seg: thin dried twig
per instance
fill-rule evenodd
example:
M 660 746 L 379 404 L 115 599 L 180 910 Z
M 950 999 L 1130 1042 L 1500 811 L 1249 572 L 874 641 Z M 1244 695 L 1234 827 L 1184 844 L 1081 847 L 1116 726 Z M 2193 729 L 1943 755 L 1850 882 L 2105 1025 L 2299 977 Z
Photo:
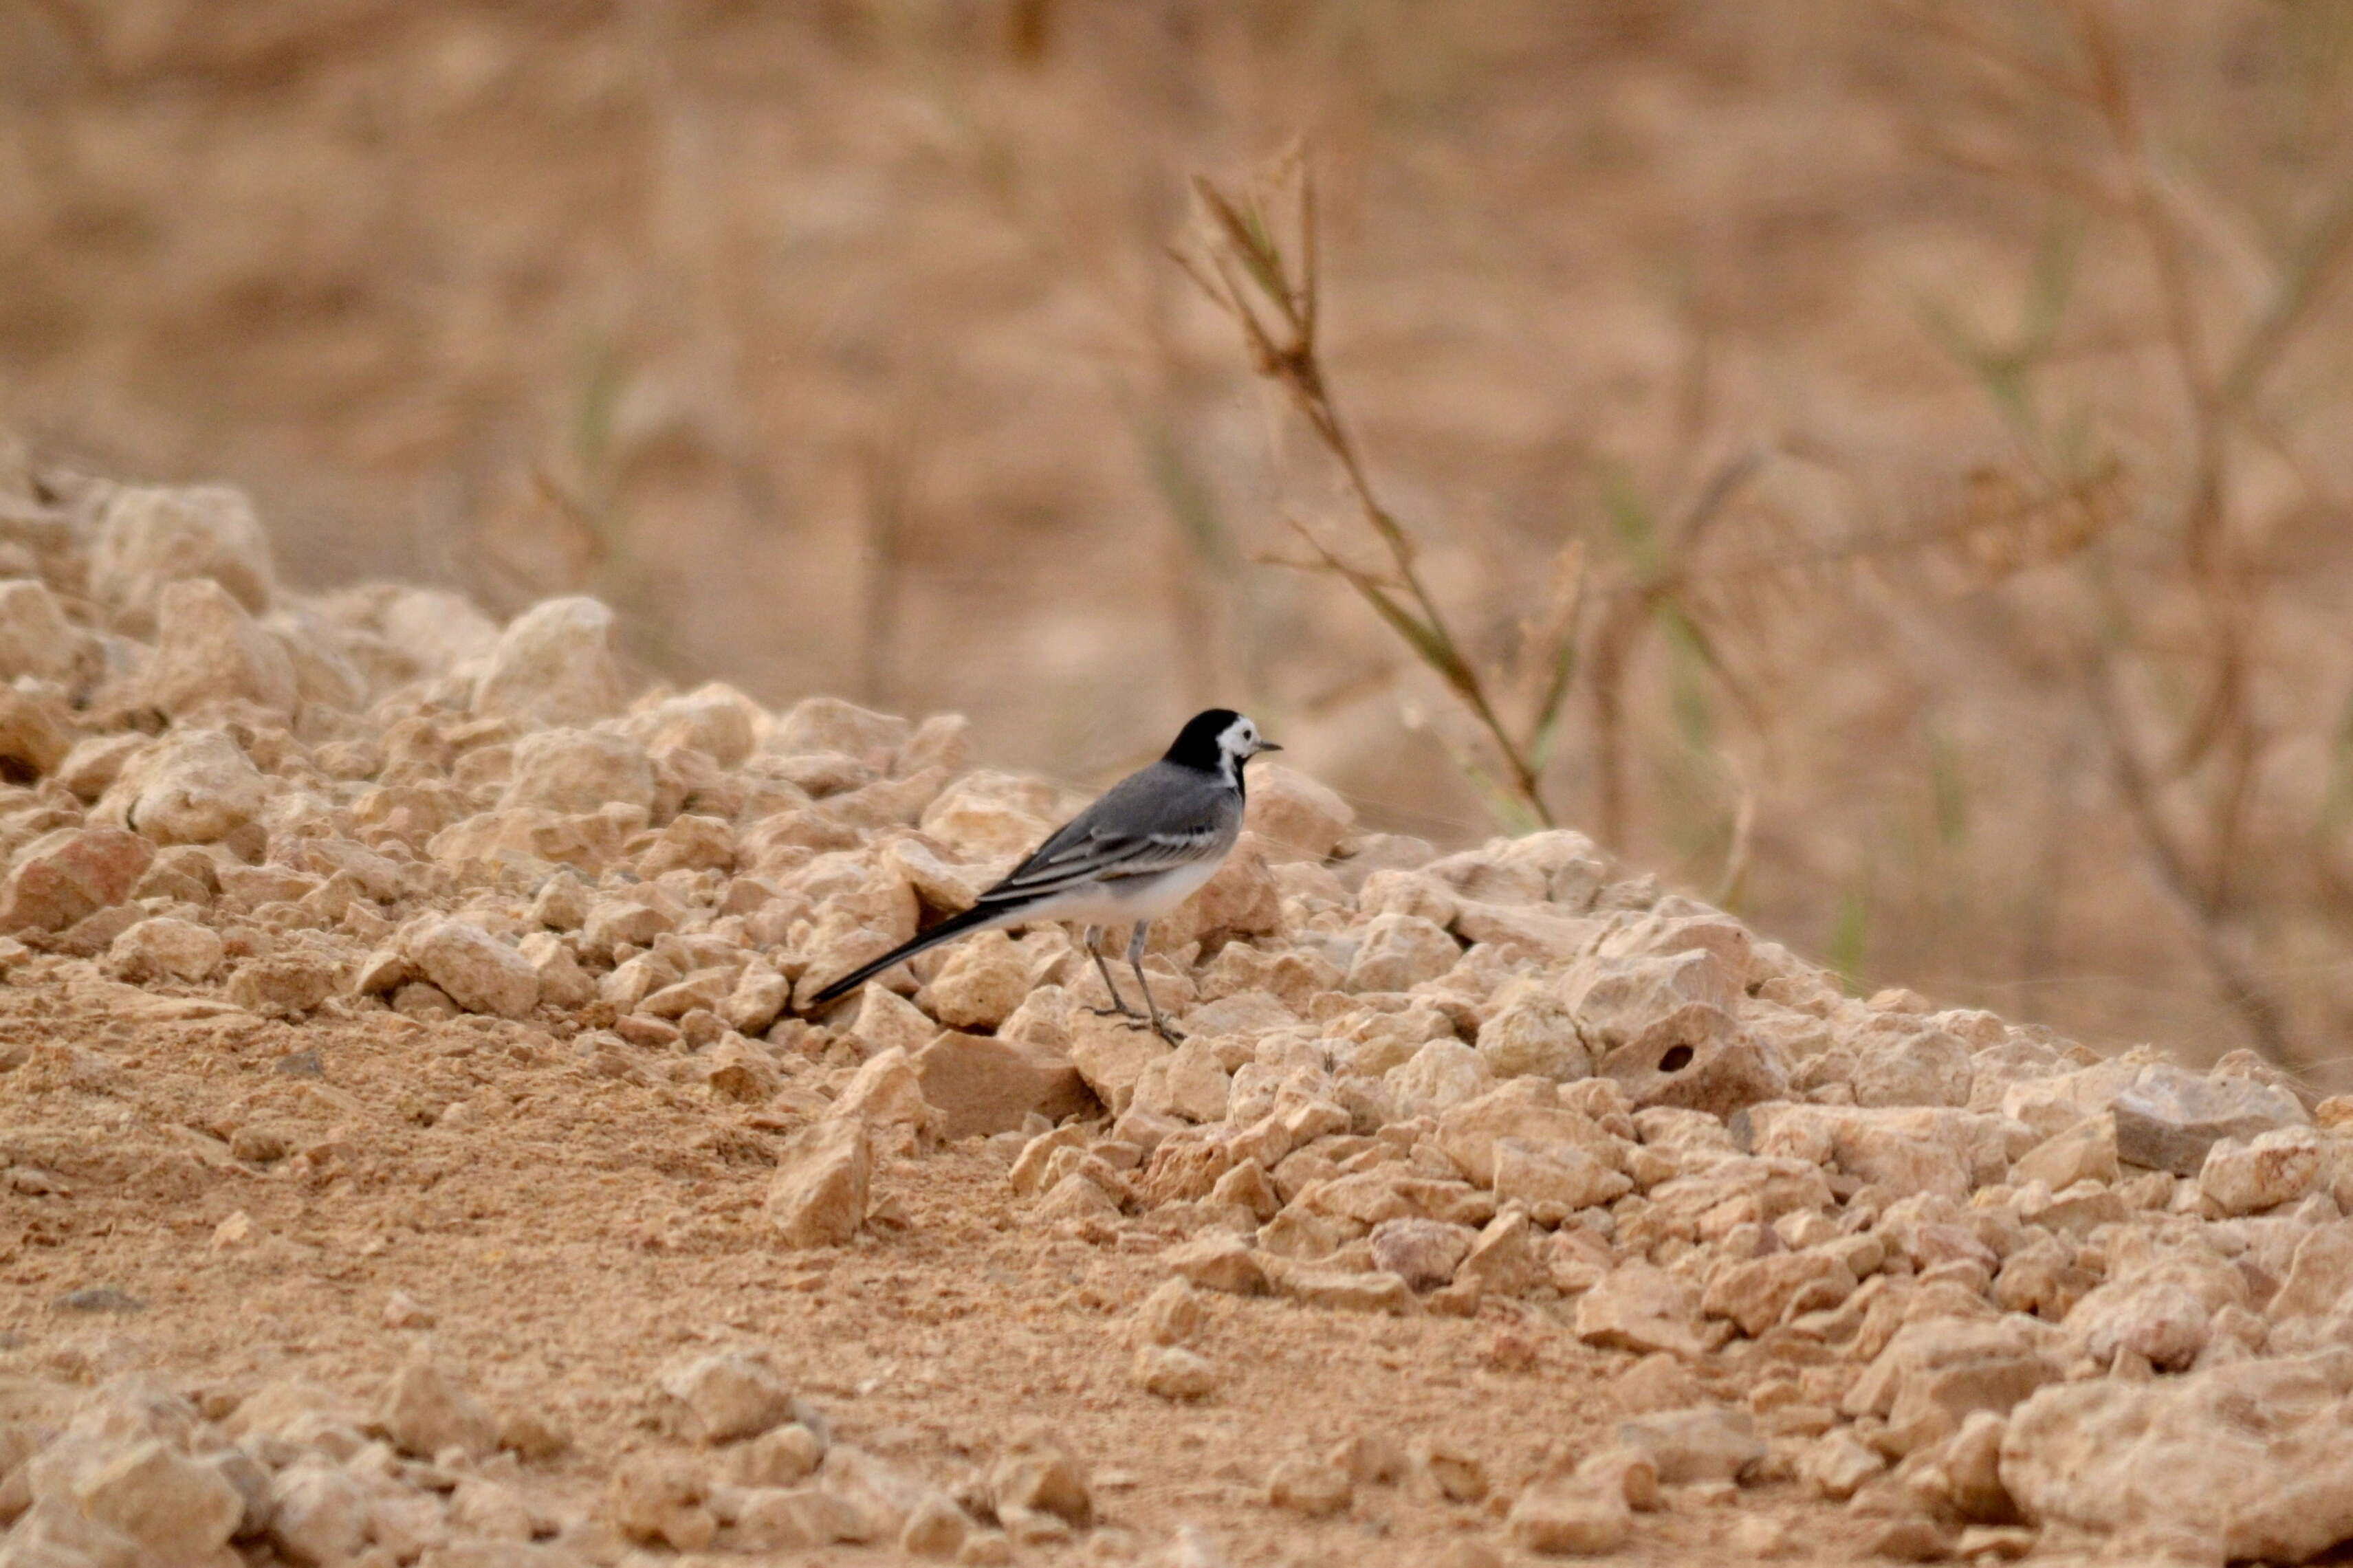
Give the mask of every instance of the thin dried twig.
M 2232 945 L 2214 891 L 2202 884 L 2159 807 L 2151 774 L 2131 734 L 2109 668 L 2094 657 L 2079 660 L 2078 679 L 2086 695 L 2122 797 L 2147 849 L 2159 884 L 2179 913 L 2197 950 L 2266 1056 L 2281 1063 L 2295 1059 L 2284 1026 L 2285 1010 Z
M 1514 812 L 1547 826 L 1555 820 L 1542 792 L 1541 773 L 1572 679 L 1582 595 L 1582 557 L 1570 547 L 1557 562 L 1544 613 L 1524 624 L 1517 677 L 1479 670 L 1419 571 L 1417 546 L 1400 521 L 1379 497 L 1325 374 L 1318 340 L 1321 299 L 1314 184 L 1296 152 L 1281 160 L 1260 193 L 1238 199 L 1203 177 L 1194 182 L 1200 216 L 1193 251 L 1177 250 L 1176 258 L 1204 294 L 1234 321 L 1254 374 L 1282 387 L 1341 474 L 1358 517 L 1385 559 L 1378 571 L 1353 563 L 1295 519 L 1291 522 L 1309 558 L 1280 563 L 1332 575 L 1345 583 L 1443 683 L 1476 722 L 1492 756 L 1492 779 Z M 1502 689 L 1514 686 L 1529 704 L 1515 723 Z M 1292 209 L 1288 237 L 1278 236 L 1281 205 Z M 1466 770 L 1488 778 L 1491 766 L 1466 762 Z
M 2242 428 L 2263 439 L 2268 419 L 2258 403 L 2263 382 L 2343 276 L 2353 255 L 2353 178 L 2344 182 L 2287 251 L 2265 304 L 2233 332 L 2210 325 L 2200 298 L 2189 237 L 2168 201 L 2108 0 L 2066 0 L 2084 68 L 2081 81 L 2016 53 L 1947 16 L 1926 17 L 1936 31 L 2089 114 L 2105 138 L 2114 174 L 2126 196 L 2123 216 L 2151 267 L 2163 346 L 2186 392 L 2188 468 L 2173 532 L 2177 587 L 2188 595 L 2204 635 L 2179 654 L 2143 609 L 2151 595 L 2104 589 L 2111 624 L 2105 648 L 2079 654 L 2078 684 L 2109 757 L 2117 795 L 2147 850 L 2160 885 L 2191 932 L 2198 952 L 2258 1044 L 2276 1059 L 2289 1057 L 2285 1011 L 2242 955 L 2239 875 L 2246 836 L 2274 737 L 2253 697 L 2260 669 L 2260 610 L 2274 573 L 2267 544 L 2231 527 L 2232 445 Z M 2122 655 L 2192 662 L 2177 682 L 2198 695 L 2179 720 L 2156 710 L 2137 722 L 2115 667 Z M 2186 793 L 2197 805 L 2194 819 L 2168 807 L 2168 792 Z M 2038 345 L 2020 371 L 2031 371 L 2046 345 Z

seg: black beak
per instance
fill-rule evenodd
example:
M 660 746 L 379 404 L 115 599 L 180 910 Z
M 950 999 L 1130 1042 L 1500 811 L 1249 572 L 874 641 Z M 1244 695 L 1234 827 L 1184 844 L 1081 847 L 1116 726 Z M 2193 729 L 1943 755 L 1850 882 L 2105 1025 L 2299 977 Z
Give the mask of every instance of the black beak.
M 1279 752 L 1284 749 L 1282 745 L 1261 739 L 1256 744 L 1253 755 L 1262 752 Z

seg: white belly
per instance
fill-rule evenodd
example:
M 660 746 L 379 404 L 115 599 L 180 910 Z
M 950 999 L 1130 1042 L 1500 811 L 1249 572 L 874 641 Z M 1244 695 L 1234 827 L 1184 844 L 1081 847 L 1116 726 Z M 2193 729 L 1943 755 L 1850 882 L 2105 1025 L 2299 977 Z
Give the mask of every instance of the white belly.
M 1165 873 L 1103 884 L 1074 891 L 1022 910 L 1021 921 L 1064 920 L 1103 925 L 1153 921 L 1168 913 L 1213 878 L 1224 860 L 1223 855 Z

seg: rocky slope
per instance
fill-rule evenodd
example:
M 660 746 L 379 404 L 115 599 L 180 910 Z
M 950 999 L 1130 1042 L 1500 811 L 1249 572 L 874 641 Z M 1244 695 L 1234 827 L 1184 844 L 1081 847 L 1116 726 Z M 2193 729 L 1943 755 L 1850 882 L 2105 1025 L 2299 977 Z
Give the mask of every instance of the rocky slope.
M 958 719 L 910 722 L 818 696 L 775 714 L 725 687 L 630 692 L 596 602 L 552 601 L 499 628 L 455 595 L 394 586 L 290 595 L 237 494 L 0 474 L 0 967 L 1 1565 L 744 1561 L 835 1547 L 955 1562 L 1501 1561 L 1517 1555 L 2307 1560 L 2353 1533 L 2353 1104 L 2312 1100 L 2243 1053 L 2200 1075 L 1888 992 L 1867 1001 L 1721 912 L 1614 870 L 1582 836 L 1556 831 L 1455 854 L 1356 829 L 1345 802 L 1295 772 L 1254 768 L 1249 833 L 1224 873 L 1157 932 L 1148 964 L 1181 1047 L 1096 1015 L 1102 982 L 1059 928 L 963 942 L 822 1016 L 803 1005 L 827 982 L 965 902 L 1079 802 L 1056 786 L 975 766 Z

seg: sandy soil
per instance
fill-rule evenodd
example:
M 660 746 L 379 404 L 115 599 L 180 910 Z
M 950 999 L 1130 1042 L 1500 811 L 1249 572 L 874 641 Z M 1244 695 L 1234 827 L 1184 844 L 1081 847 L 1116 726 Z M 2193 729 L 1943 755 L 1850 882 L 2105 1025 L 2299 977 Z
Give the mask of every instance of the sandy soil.
M 500 1411 L 535 1411 L 571 1436 L 572 1449 L 520 1474 L 559 1514 L 589 1515 L 617 1455 L 660 1442 L 645 1419 L 653 1369 L 682 1348 L 742 1345 L 765 1350 L 843 1438 L 943 1485 L 952 1483 L 1027 1423 L 1045 1422 L 1092 1470 L 1099 1523 L 1071 1544 L 1019 1549 L 1020 1562 L 1125 1562 L 1198 1525 L 1237 1563 L 1475 1563 L 1497 1547 L 1499 1512 L 1550 1451 L 1587 1450 L 1622 1412 L 1609 1387 L 1631 1358 L 1582 1346 L 1546 1303 L 1489 1299 L 1475 1319 L 1371 1317 L 1205 1292 L 1208 1322 L 1194 1342 L 1225 1379 L 1208 1400 L 1174 1405 L 1133 1385 L 1134 1309 L 1166 1276 L 1148 1217 L 1104 1246 L 1038 1234 L 1006 1185 L 1004 1154 L 980 1140 L 885 1164 L 876 1183 L 906 1220 L 822 1253 L 780 1251 L 760 1212 L 781 1126 L 695 1090 L 598 1077 L 543 1029 L 490 1019 L 419 1023 L 382 1010 L 297 1026 L 105 980 L 79 961 L 40 959 L 20 966 L 0 995 L 0 1056 L 22 1060 L 0 1079 L 0 1153 L 16 1188 L 0 1200 L 0 1375 L 20 1405 L 37 1388 L 144 1373 L 217 1410 L 264 1382 L 299 1376 L 366 1402 L 402 1363 L 424 1353 L 458 1373 Z M 1322 1452 L 1358 1432 L 1447 1442 L 1478 1458 L 1492 1483 L 1488 1503 L 1448 1502 L 1420 1482 L 1362 1489 L 1349 1512 L 1315 1521 L 1268 1506 L 1266 1475 L 1284 1457 Z M 1641 1519 L 1625 1563 L 1725 1562 L 1733 1521 L 1763 1511 L 1788 1517 L 1822 1562 L 1847 1560 L 1855 1523 L 1784 1483 L 1721 1497 L 1696 1489 Z M 781 1561 L 885 1562 L 891 1549 L 838 1547 Z M 427 1327 L 389 1327 L 386 1307 L 403 1294 L 432 1320 Z M 138 1302 L 90 1312 L 61 1304 L 95 1289 Z M 583 1545 L 610 1546 L 595 1526 L 574 1523 Z

